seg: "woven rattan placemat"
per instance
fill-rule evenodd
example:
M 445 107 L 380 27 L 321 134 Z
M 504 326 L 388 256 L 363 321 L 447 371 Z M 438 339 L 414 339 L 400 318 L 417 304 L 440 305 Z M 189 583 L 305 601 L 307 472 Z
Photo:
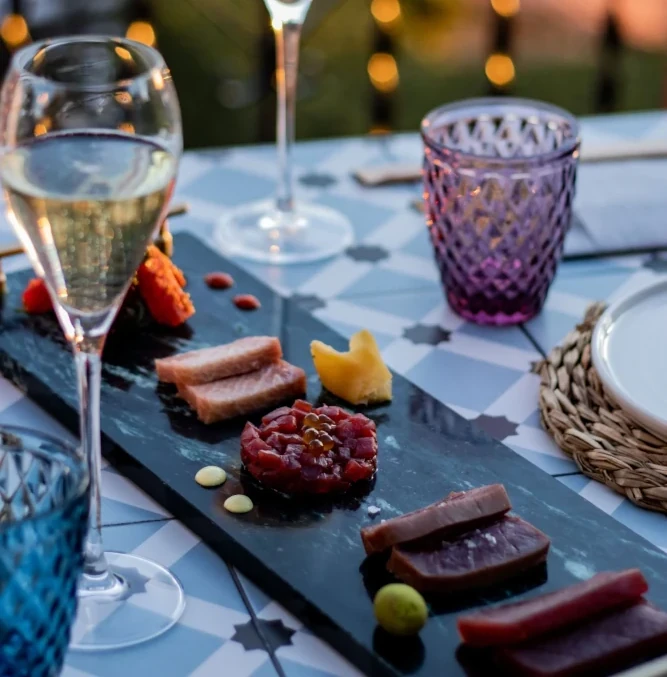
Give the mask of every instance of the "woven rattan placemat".
M 667 440 L 658 438 L 630 418 L 604 390 L 592 362 L 591 351 L 591 337 L 595 324 L 604 310 L 604 304 L 594 304 L 588 308 L 584 320 L 533 370 L 541 376 L 539 400 L 542 424 L 563 451 L 572 457 L 583 473 L 624 495 L 639 506 L 657 511 L 667 512 Z

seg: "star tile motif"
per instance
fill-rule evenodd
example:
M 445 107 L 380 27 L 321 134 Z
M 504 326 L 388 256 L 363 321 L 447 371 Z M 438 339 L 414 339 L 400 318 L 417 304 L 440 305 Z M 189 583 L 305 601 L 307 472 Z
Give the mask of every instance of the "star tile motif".
M 326 301 L 315 295 L 304 295 L 296 293 L 291 295 L 291 299 L 299 305 L 303 309 L 309 312 L 312 312 L 326 307 Z
M 316 188 L 328 188 L 336 184 L 339 181 L 334 177 L 328 174 L 312 172 L 304 175 L 299 178 L 299 182 L 303 185 Z
M 518 425 L 508 419 L 504 416 L 491 416 L 482 414 L 471 422 L 482 428 L 486 433 L 500 441 L 502 441 L 516 434 Z
M 291 629 L 284 625 L 283 621 L 279 619 L 269 621 L 261 619 L 256 620 L 260 631 L 267 640 L 272 650 L 275 651 L 284 646 L 288 646 L 292 645 L 292 638 L 296 631 Z
M 379 261 L 384 260 L 390 257 L 390 253 L 382 247 L 373 245 L 358 245 L 348 248 L 346 251 L 347 256 L 356 261 L 375 263 Z
M 661 257 L 657 255 L 653 255 L 648 259 L 643 262 L 642 267 L 656 272 L 661 273 L 667 272 L 667 259 Z
M 250 620 L 244 624 L 234 626 L 235 630 L 235 634 L 230 639 L 242 645 L 246 651 L 261 650 L 266 650 L 266 647 L 257 631 L 255 626 L 251 620 Z
M 116 566 L 113 571 L 120 576 L 132 580 L 132 590 L 133 594 L 148 592 L 145 585 L 151 580 L 142 574 L 135 568 L 125 568 Z
M 244 624 L 234 626 L 236 633 L 232 636 L 231 640 L 240 643 L 246 651 L 250 651 L 258 649 L 265 651 L 266 647 L 264 640 L 268 643 L 269 647 L 274 651 L 284 646 L 290 646 L 292 643 L 292 636 L 297 632 L 285 626 L 282 620 L 278 619 L 269 621 L 262 619 L 257 619 L 255 625 L 251 619 Z
M 402 336 L 415 344 L 426 344 L 435 346 L 441 343 L 450 341 L 451 337 L 451 332 L 437 325 L 429 325 L 418 324 L 405 329 Z

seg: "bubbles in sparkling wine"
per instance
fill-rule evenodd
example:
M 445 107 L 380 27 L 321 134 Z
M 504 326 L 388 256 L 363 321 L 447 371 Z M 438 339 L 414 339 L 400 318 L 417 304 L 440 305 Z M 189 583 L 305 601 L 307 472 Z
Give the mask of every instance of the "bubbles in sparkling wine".
M 0 159 L 0 173 L 9 209 L 9 215 L 37 269 L 41 271 L 66 308 L 77 313 L 99 313 L 119 301 L 141 260 L 171 192 L 177 163 L 171 154 L 154 144 L 129 135 L 76 133 L 49 135 L 17 147 Z

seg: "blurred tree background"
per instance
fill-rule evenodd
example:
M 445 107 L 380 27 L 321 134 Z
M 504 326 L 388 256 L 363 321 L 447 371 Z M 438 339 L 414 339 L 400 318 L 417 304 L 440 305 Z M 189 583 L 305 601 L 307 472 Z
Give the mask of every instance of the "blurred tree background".
M 667 2 L 663 0 L 314 0 L 304 29 L 301 55 L 297 133 L 300 139 L 417 129 L 422 115 L 437 105 L 464 97 L 513 94 L 551 101 L 580 114 L 660 108 L 665 104 L 665 48 L 667 44 Z M 181 100 L 187 147 L 195 147 L 272 141 L 274 134 L 274 42 L 263 0 L 4 0 L 0 0 L 3 21 L 0 29 L 5 65 L 11 51 L 30 39 L 80 32 L 126 34 L 159 47 L 173 71 Z

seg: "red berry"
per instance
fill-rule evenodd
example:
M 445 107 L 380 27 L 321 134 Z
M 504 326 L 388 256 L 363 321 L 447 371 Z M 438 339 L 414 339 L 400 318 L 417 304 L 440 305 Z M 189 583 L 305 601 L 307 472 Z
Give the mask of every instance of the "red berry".
M 31 314 L 37 314 L 49 312 L 53 309 L 51 299 L 45 284 L 43 280 L 39 278 L 35 278 L 30 280 L 22 296 L 22 300 L 25 311 Z
M 213 272 L 208 274 L 204 278 L 205 282 L 211 289 L 227 289 L 233 286 L 234 281 L 231 275 L 223 272 Z
M 254 296 L 249 294 L 242 294 L 234 297 L 233 301 L 236 307 L 242 310 L 255 310 L 260 308 L 261 304 L 259 300 Z

